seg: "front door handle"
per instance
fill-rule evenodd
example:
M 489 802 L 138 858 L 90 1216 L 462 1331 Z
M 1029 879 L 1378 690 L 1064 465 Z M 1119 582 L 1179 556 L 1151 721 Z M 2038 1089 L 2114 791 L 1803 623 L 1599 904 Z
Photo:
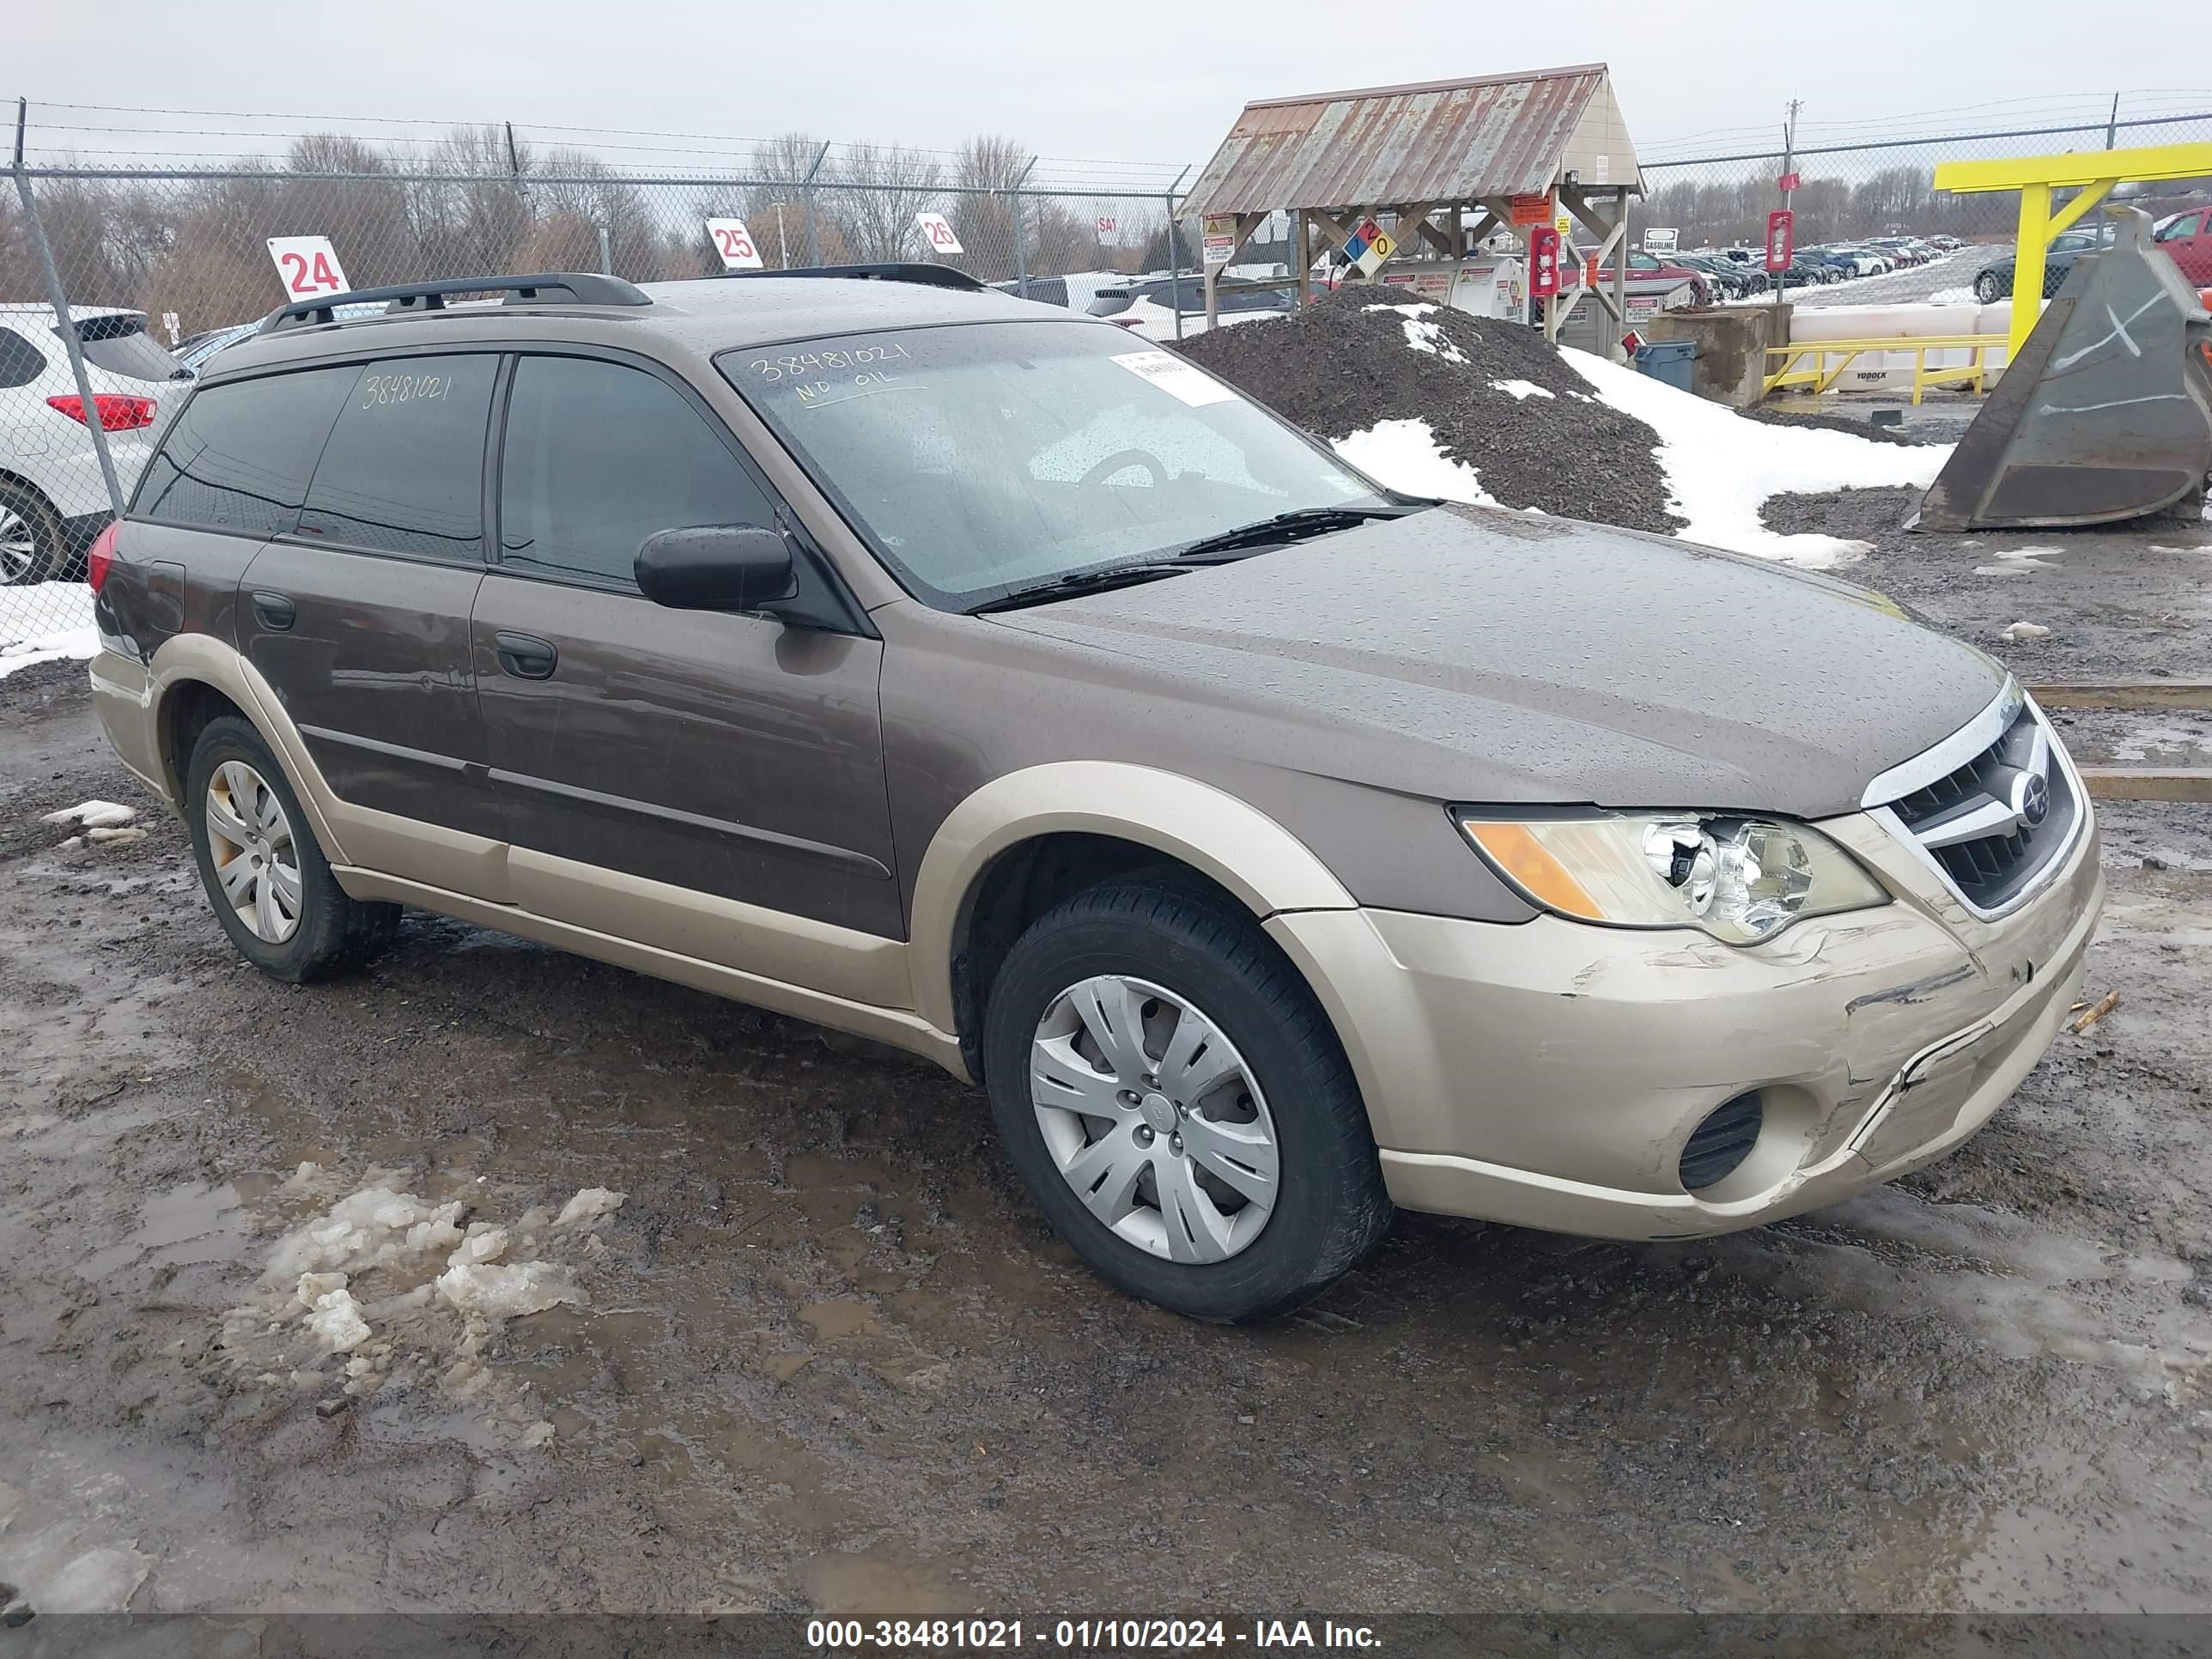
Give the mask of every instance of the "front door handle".
M 533 635 L 501 630 L 493 635 L 500 667 L 509 675 L 529 679 L 550 678 L 557 665 L 557 648 L 550 642 Z
M 296 606 L 287 595 L 266 591 L 254 591 L 250 597 L 251 605 L 256 617 L 264 627 L 272 631 L 286 631 L 293 627 L 296 619 Z

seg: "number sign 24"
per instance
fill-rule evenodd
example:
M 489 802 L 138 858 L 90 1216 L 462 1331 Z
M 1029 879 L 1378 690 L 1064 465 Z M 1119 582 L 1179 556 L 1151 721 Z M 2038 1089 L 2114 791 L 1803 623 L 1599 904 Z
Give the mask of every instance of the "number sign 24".
M 323 235 L 269 238 L 267 245 L 289 298 L 295 300 L 313 299 L 346 293 L 351 289 L 331 240 Z

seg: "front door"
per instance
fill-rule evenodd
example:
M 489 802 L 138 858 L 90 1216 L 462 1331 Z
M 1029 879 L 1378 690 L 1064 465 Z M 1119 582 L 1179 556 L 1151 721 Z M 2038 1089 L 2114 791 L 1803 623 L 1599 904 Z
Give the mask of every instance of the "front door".
M 499 550 L 477 601 L 471 633 L 495 790 L 504 804 L 518 900 L 558 918 L 805 983 L 807 975 L 747 957 L 765 947 L 727 905 L 686 906 L 685 892 L 890 939 L 902 937 L 880 744 L 878 641 L 786 625 L 765 617 L 668 610 L 643 599 L 633 580 L 638 544 L 659 530 L 717 523 L 777 527 L 776 501 L 691 390 L 647 367 L 600 356 L 534 355 L 518 358 L 507 406 L 499 485 Z
M 484 568 L 483 483 L 489 408 L 501 358 L 489 353 L 400 356 L 292 377 L 303 399 L 313 380 L 341 379 L 343 394 L 295 526 L 258 552 L 239 583 L 239 647 L 274 688 L 331 792 L 346 803 L 496 840 L 503 826 L 489 785 L 467 629 Z
M 2212 285 L 2212 211 L 2195 211 L 2182 216 L 2157 234 L 2157 240 L 2165 252 L 2172 258 L 2191 286 L 2201 289 Z

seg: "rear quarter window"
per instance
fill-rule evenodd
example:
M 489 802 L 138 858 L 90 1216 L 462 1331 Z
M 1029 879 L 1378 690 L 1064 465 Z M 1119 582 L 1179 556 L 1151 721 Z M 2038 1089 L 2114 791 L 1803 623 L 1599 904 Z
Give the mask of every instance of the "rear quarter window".
M 323 451 L 298 522 L 300 536 L 377 551 L 457 561 L 482 559 L 483 465 L 490 398 L 499 360 L 491 353 L 383 359 L 362 367 Z
M 359 364 L 289 373 L 198 388 L 170 425 L 143 477 L 131 512 L 140 519 L 266 538 L 294 530 L 320 453 L 343 404 L 362 373 Z
M 44 373 L 46 364 L 46 357 L 22 335 L 9 328 L 0 327 L 0 389 L 15 388 L 28 385 Z

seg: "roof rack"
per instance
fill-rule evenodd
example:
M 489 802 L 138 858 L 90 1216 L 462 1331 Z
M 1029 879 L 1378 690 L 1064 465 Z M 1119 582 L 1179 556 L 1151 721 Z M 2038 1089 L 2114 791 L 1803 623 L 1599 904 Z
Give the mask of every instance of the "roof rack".
M 839 278 L 915 283 L 967 291 L 987 291 L 987 286 L 976 278 L 953 267 L 921 262 L 879 262 L 775 270 L 726 270 L 720 275 L 734 277 L 779 277 Z
M 629 307 L 650 306 L 653 301 L 637 286 L 618 278 L 597 273 L 578 272 L 504 276 L 478 276 L 375 288 L 295 302 L 278 309 L 262 320 L 258 332 L 265 334 L 289 328 L 335 323 L 339 307 L 385 302 L 388 312 L 445 310 L 447 295 L 503 292 L 508 305 L 550 302 Z

